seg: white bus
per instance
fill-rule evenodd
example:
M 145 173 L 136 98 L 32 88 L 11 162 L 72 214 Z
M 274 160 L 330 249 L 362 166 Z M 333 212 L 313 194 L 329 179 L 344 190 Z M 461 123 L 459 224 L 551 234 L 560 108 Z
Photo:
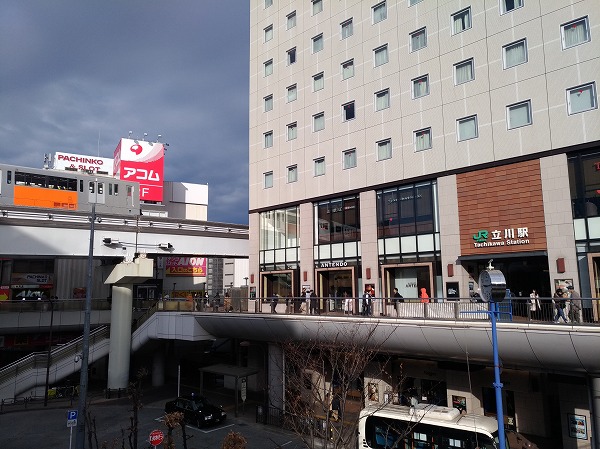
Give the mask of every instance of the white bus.
M 499 445 L 497 420 L 493 418 L 474 414 L 461 414 L 458 409 L 422 403 L 413 407 L 387 404 L 383 406 L 379 405 L 368 406 L 361 411 L 359 424 L 358 445 L 359 449 L 371 448 L 376 449 L 499 449 Z M 508 440 L 504 440 L 506 449 L 510 448 Z

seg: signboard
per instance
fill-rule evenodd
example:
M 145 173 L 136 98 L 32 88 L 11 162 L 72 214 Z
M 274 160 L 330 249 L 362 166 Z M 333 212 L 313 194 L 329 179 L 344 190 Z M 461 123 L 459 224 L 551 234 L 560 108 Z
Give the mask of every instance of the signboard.
M 158 446 L 162 443 L 164 439 L 164 435 L 162 431 L 158 430 L 154 430 L 150 433 L 149 437 L 149 441 L 152 446 Z
M 588 440 L 587 428 L 587 424 L 586 417 L 582 415 L 567 414 L 568 425 L 569 431 L 569 436 L 573 438 L 580 439 Z
M 241 397 L 242 401 L 245 402 L 247 397 L 247 380 L 246 378 L 242 378 L 241 381 L 241 391 L 240 389 Z
M 111 176 L 113 175 L 113 159 L 68 153 L 56 152 L 53 157 L 53 168 L 57 170 L 64 170 L 68 169 L 72 170 L 92 172 L 96 173 L 101 172 Z
M 165 274 L 168 276 L 181 276 L 206 277 L 206 258 L 202 257 L 167 257 L 165 261 Z
M 449 299 L 459 299 L 460 295 L 459 288 L 459 283 L 457 282 L 446 282 L 446 297 Z
M 13 273 L 11 276 L 11 284 L 15 289 L 17 285 L 18 286 L 50 286 L 47 288 L 51 288 L 53 283 L 53 274 L 37 273 Z
M 67 426 L 68 428 L 72 427 L 76 427 L 77 425 L 78 410 L 69 410 L 67 413 Z
M 114 152 L 114 176 L 121 180 L 138 182 L 140 186 L 140 199 L 144 201 L 151 201 L 162 202 L 163 198 L 164 170 L 164 145 L 159 142 L 151 142 L 122 138 Z

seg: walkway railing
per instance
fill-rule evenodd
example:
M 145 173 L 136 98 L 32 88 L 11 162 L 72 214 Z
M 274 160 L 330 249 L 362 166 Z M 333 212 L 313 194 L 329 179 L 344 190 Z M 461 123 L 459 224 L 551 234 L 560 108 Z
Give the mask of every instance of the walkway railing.
M 391 298 L 373 298 L 368 309 L 363 303 L 362 298 L 315 298 L 312 307 L 310 300 L 301 297 L 287 298 L 280 298 L 276 300 L 267 298 L 225 298 L 194 301 L 178 300 L 159 301 L 157 311 L 226 313 L 228 312 L 262 314 L 341 316 L 360 318 L 374 318 L 378 317 L 412 319 L 475 321 L 484 321 L 490 318 L 484 313 L 478 314 L 473 312 L 489 310 L 489 305 L 469 298 L 445 299 L 435 298 L 423 303 L 419 298 L 404 298 L 400 303 Z M 558 317 L 558 323 L 600 325 L 600 298 L 584 298 L 577 300 L 558 301 L 551 298 L 540 298 L 535 303 L 529 298 L 512 298 L 502 301 L 500 308 L 502 314 L 500 321 L 549 323 L 555 322 Z

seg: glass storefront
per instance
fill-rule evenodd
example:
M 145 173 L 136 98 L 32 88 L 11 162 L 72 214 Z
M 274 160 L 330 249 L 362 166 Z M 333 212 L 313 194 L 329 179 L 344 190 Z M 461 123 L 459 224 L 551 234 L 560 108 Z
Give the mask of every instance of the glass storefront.
M 441 276 L 439 221 L 437 202 L 437 181 L 426 181 L 377 191 L 377 222 L 379 258 L 382 271 L 383 295 L 389 297 L 394 287 L 398 288 L 401 295 L 406 298 L 420 298 L 424 291 L 428 296 L 439 297 L 443 296 Z

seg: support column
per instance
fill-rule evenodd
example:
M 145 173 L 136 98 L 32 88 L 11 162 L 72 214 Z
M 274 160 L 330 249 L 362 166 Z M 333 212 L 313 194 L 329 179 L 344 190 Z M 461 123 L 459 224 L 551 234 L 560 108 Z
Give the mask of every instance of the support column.
M 131 348 L 131 333 L 132 311 L 133 284 L 121 284 L 119 285 L 113 285 L 112 290 L 111 322 L 110 335 L 108 377 L 107 387 L 109 389 L 128 388 Z
M 600 449 L 600 377 L 591 377 L 589 383 L 591 403 L 591 408 L 590 412 L 591 416 L 592 444 L 592 448 Z
M 165 382 L 165 356 L 161 346 L 161 350 L 156 350 L 153 355 L 152 374 L 152 386 L 155 387 L 163 386 Z

